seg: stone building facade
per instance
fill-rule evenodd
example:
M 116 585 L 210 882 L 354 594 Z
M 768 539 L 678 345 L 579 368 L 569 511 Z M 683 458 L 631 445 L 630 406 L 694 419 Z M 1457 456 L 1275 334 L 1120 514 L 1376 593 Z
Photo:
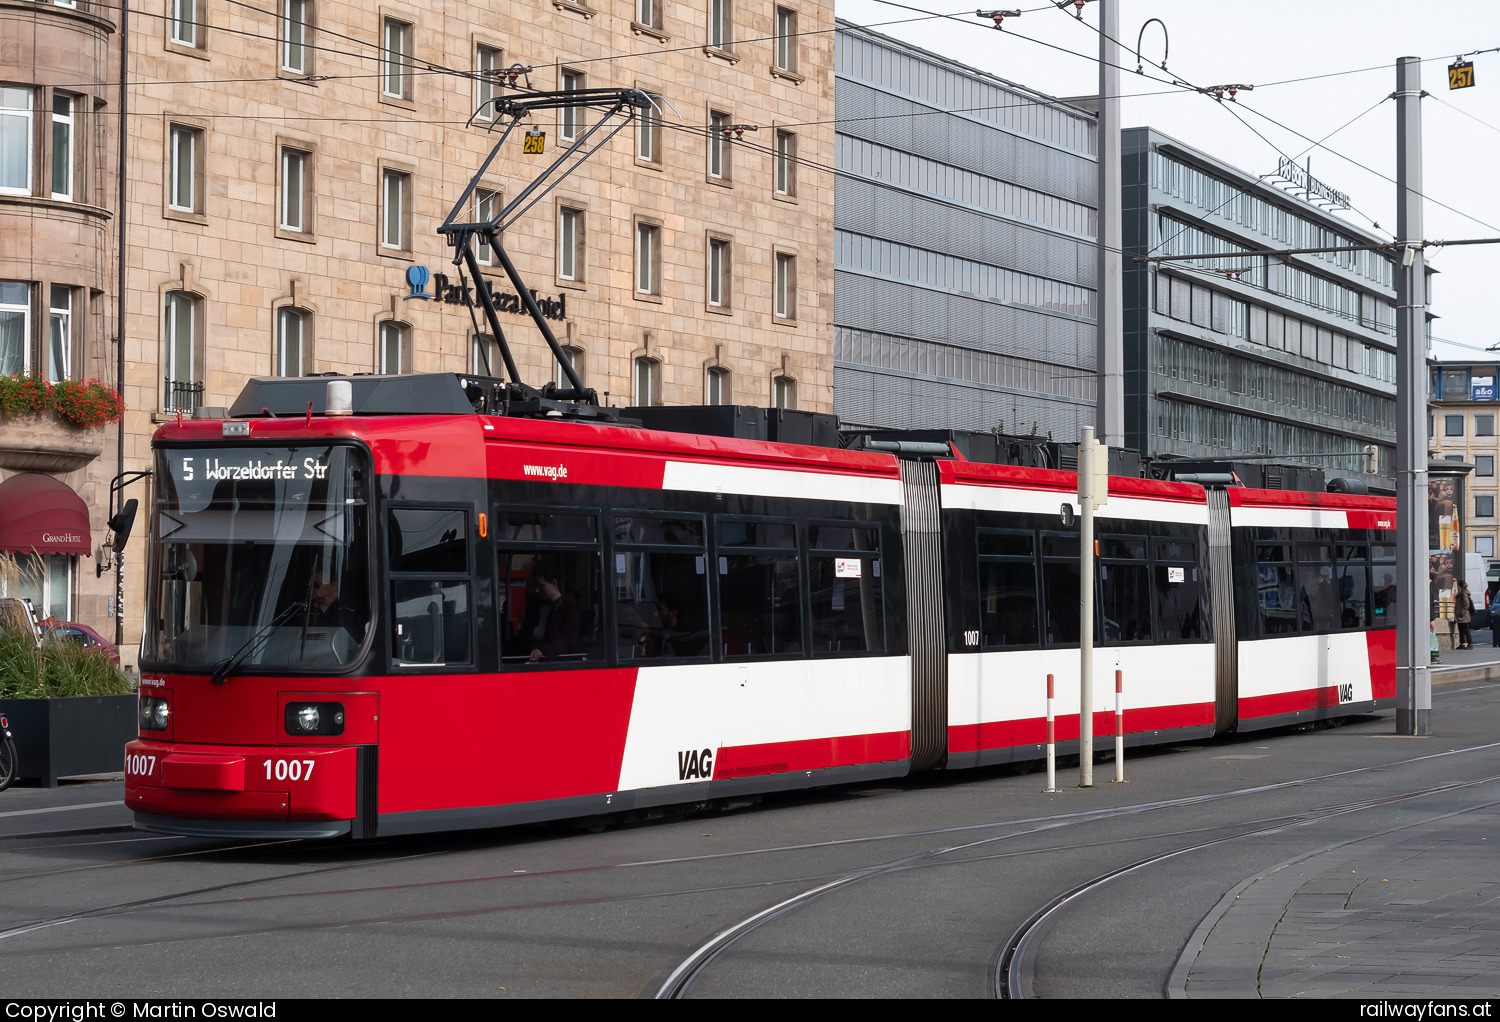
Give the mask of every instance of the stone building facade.
M 114 330 L 118 262 L 115 235 L 118 32 L 109 12 L 84 4 L 7 2 L 0 2 L 0 376 L 115 381 Z M 49 414 L 0 417 L 0 595 L 25 596 L 41 617 L 88 621 L 108 636 L 112 578 L 97 578 L 91 558 L 105 534 L 110 481 L 115 474 L 116 427 L 79 429 Z M 67 518 L 67 529 L 42 525 Z
M 459 0 L 434 7 L 393 0 L 376 5 L 318 0 L 149 0 L 128 15 L 126 197 L 122 215 L 112 222 L 111 134 L 102 127 L 74 150 L 96 170 L 99 215 L 67 210 L 78 223 L 32 213 L 9 216 L 0 244 L 8 259 L 19 236 L 82 278 L 67 284 L 99 299 L 88 349 L 113 379 L 114 222 L 125 230 L 125 457 L 102 474 L 149 468 L 149 437 L 160 422 L 203 406 L 227 406 L 251 376 L 312 373 L 474 371 L 483 363 L 467 307 L 409 298 L 412 267 L 457 279 L 451 252 L 436 232 L 497 137 L 472 116 L 483 100 L 516 84 L 542 90 L 637 87 L 659 97 L 659 116 L 631 125 L 522 217 L 503 238 L 525 281 L 564 313 L 553 326 L 585 380 L 615 404 L 728 402 L 832 411 L 833 20 L 830 0 L 772 0 L 762 5 L 652 0 L 553 0 L 521 9 Z M 55 20 L 79 40 L 50 47 L 60 66 L 26 55 L 6 74 L 32 97 L 31 134 L 45 150 L 40 118 L 53 99 L 51 80 L 100 82 L 95 108 L 115 102 L 121 36 L 118 4 L 0 2 L 0 11 L 39 43 Z M 525 156 L 516 135 L 482 181 L 482 212 L 495 210 L 527 184 L 547 157 Z M 501 315 L 525 382 L 557 378 L 550 353 L 528 319 Z M 39 263 L 0 270 L 0 279 L 28 280 L 36 311 L 56 275 Z M 550 152 L 599 114 L 538 118 Z M 139 635 L 139 573 L 128 585 L 126 645 Z M 104 498 L 90 497 L 101 525 Z M 37 192 L 31 206 L 57 205 Z

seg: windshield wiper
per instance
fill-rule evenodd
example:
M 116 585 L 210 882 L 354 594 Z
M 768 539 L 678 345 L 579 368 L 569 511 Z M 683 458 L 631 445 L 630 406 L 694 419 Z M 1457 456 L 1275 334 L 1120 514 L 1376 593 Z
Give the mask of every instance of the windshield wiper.
M 264 642 L 274 629 L 286 623 L 304 604 L 294 603 L 285 608 L 271 621 L 256 631 L 245 644 L 231 656 L 217 663 L 210 677 L 211 683 L 218 685 L 224 683 L 231 672 L 247 658 L 251 651 L 251 647 L 258 642 Z

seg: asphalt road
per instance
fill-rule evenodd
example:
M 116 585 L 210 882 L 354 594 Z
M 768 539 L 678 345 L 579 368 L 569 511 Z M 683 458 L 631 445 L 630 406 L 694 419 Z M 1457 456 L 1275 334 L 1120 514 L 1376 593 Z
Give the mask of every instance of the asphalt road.
M 1074 770 L 1060 772 L 1061 792 L 1043 794 L 1044 774 L 994 769 L 773 798 L 753 807 L 588 829 L 558 825 L 359 844 L 209 842 L 117 830 L 129 817 L 112 805 L 121 785 L 110 783 L 0 794 L 0 972 L 7 997 L 641 997 L 669 991 L 687 997 L 994 997 L 998 981 L 1030 997 L 1161 997 L 1204 920 L 1237 884 L 1297 858 L 1382 835 L 1417 833 L 1437 819 L 1458 819 L 1500 802 L 1500 684 L 1437 688 L 1432 738 L 1397 738 L 1390 713 L 1335 728 L 1265 733 L 1131 754 L 1125 784 L 1112 784 L 1112 764 L 1096 766 L 1094 789 L 1078 789 Z M 1068 892 L 1075 893 L 1030 930 L 1027 921 Z

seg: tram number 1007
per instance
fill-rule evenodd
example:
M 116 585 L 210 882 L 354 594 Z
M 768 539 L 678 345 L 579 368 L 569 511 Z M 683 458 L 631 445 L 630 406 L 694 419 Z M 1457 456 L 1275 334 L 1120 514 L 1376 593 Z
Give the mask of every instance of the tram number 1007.
M 311 779 L 314 766 L 314 760 L 307 760 L 265 759 L 263 763 L 266 773 L 266 780 L 274 779 L 280 781 L 290 780 L 294 781 Z

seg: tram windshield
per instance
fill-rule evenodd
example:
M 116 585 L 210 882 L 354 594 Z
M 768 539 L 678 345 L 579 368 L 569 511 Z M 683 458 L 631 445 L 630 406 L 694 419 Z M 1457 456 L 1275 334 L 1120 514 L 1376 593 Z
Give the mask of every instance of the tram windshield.
M 353 659 L 370 628 L 371 612 L 369 576 L 368 455 L 353 445 L 309 444 L 283 447 L 160 448 L 156 453 L 156 499 L 152 521 L 152 572 L 142 656 L 154 669 L 336 670 Z

